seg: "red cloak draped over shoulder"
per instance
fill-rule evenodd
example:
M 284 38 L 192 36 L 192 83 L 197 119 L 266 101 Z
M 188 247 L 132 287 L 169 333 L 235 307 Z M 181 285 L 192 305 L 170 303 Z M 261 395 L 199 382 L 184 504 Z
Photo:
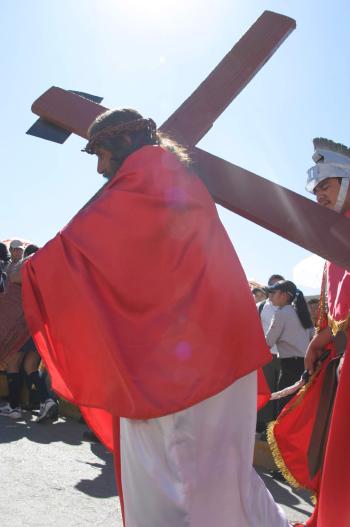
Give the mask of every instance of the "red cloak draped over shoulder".
M 111 415 L 142 419 L 157 417 L 184 409 L 223 390 L 237 379 L 267 363 L 270 356 L 246 278 L 230 241 L 219 219 L 214 202 L 198 177 L 184 168 L 175 155 L 157 146 L 147 146 L 130 155 L 98 197 L 75 216 L 60 233 L 28 261 L 23 270 L 23 302 L 28 325 L 51 376 L 54 390 L 68 400 L 85 408 L 84 413 L 105 442 L 110 445 Z

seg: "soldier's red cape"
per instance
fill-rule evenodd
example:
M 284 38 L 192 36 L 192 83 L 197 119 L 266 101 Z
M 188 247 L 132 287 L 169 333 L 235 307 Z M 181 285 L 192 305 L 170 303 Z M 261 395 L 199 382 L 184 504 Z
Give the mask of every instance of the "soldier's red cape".
M 350 370 L 350 273 L 334 264 L 328 262 L 321 297 L 321 308 L 324 303 L 324 298 L 328 299 L 328 311 L 322 308 L 320 327 L 330 326 L 334 333 L 341 330 L 346 331 L 348 339 L 343 366 L 335 399 L 323 464 L 315 476 L 311 478 L 308 470 L 307 455 L 322 389 L 327 365 L 332 357 L 336 357 L 336 351 L 332 343 L 326 347 L 332 352 L 312 380 L 284 408 L 271 430 L 274 437 L 270 437 L 276 460 L 289 482 L 311 489 L 317 497 L 317 504 L 312 517 L 305 523 L 309 527 L 343 527 L 350 525 L 350 458 L 347 454 L 349 439 L 350 392 L 349 388 Z
M 23 270 L 23 301 L 27 321 L 36 344 L 50 373 L 54 390 L 64 398 L 82 407 L 85 417 L 112 451 L 119 447 L 112 440 L 112 416 L 144 419 L 162 416 L 188 407 L 223 390 L 237 379 L 267 363 L 271 358 L 260 324 L 256 308 L 244 273 L 230 241 L 219 219 L 214 202 L 199 178 L 184 168 L 175 155 L 157 146 L 147 146 L 130 155 L 100 195 L 88 206 L 78 213 L 60 233 L 29 260 Z

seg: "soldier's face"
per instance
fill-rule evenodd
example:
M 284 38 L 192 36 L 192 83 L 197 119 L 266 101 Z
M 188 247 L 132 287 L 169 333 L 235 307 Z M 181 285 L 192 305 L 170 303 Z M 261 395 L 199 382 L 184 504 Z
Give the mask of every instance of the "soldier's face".
M 102 176 L 108 179 L 109 179 L 113 177 L 114 173 L 112 165 L 112 152 L 100 146 L 96 152 L 96 154 L 98 158 L 97 170 L 99 174 L 104 175 Z
M 333 210 L 337 200 L 340 187 L 340 181 L 336 178 L 327 178 L 319 183 L 314 190 L 314 194 L 316 195 L 316 199 L 319 204 L 325 207 Z

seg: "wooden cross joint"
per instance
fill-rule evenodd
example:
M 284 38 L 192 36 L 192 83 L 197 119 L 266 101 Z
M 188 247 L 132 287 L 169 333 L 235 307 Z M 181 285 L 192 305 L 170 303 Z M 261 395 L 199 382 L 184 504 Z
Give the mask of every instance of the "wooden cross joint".
M 266 10 L 217 66 L 192 94 L 163 124 L 159 129 L 191 149 L 195 160 L 197 172 L 208 188 L 216 202 L 230 210 L 309 250 L 350 270 L 350 239 L 348 235 L 350 224 L 349 219 L 328 209 L 323 208 L 302 196 L 215 156 L 195 147 L 225 109 L 249 82 L 296 27 L 295 20 Z M 72 133 L 86 138 L 88 128 L 95 118 L 106 110 L 94 96 L 77 92 L 70 92 L 57 87 L 52 87 L 33 103 L 32 110 L 40 118 L 27 133 L 62 143 Z

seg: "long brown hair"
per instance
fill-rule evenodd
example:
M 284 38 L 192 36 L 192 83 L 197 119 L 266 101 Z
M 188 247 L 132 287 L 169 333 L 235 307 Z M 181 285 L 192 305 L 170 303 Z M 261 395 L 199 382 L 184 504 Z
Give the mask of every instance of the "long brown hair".
M 190 156 L 186 148 L 179 144 L 168 136 L 158 131 L 154 122 L 152 119 L 144 119 L 140 113 L 133 109 L 113 109 L 105 112 L 96 118 L 94 122 L 89 126 L 88 135 L 89 141 L 85 149 L 86 152 L 94 154 L 99 146 L 103 147 L 112 152 L 116 170 L 129 155 L 138 149 L 146 145 L 158 145 L 174 153 L 183 164 L 187 166 L 191 164 Z

